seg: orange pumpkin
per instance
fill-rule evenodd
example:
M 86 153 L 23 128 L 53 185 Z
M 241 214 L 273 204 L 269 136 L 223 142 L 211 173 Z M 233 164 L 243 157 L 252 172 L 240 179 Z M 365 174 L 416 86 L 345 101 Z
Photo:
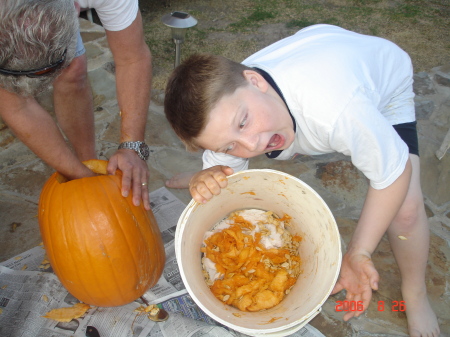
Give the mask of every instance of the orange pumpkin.
M 39 199 L 39 225 L 47 255 L 55 274 L 70 293 L 79 300 L 90 305 L 106 307 L 123 305 L 132 302 L 141 296 L 159 280 L 165 264 L 165 252 L 159 228 L 152 212 L 142 206 L 133 206 L 131 194 L 126 198 L 122 197 L 120 189 L 122 172 L 118 170 L 116 175 L 107 175 L 107 161 L 93 160 L 83 163 L 93 171 L 101 175 L 68 181 L 57 172 L 50 177 L 44 186 Z

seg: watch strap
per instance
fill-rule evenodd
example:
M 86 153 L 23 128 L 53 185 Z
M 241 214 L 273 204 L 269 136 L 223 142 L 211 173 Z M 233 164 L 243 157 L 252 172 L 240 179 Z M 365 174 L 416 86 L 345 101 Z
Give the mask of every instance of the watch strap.
M 127 142 L 123 142 L 119 145 L 118 149 L 127 149 L 134 150 L 143 161 L 147 160 L 149 156 L 149 152 L 148 147 L 146 143 L 141 141 L 125 141 Z

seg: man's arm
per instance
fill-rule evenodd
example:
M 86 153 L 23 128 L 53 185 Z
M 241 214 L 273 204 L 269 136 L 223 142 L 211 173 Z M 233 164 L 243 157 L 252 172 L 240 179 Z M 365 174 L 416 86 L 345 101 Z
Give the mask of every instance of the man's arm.
M 116 83 L 118 102 L 122 117 L 120 142 L 129 141 L 144 141 L 148 110 L 150 101 L 152 70 L 150 50 L 146 44 L 144 38 L 141 15 L 139 11 L 133 23 L 125 29 L 120 31 L 106 31 L 108 42 L 114 58 L 116 73 Z M 146 208 L 150 209 L 147 186 L 142 184 L 148 182 L 149 174 L 147 164 L 133 150 L 121 149 L 110 158 L 108 170 L 112 174 L 117 168 L 123 171 L 122 194 L 126 196 L 132 187 L 133 193 L 133 200 L 136 206 L 140 203 L 141 196 Z
M 87 169 L 70 149 L 53 118 L 38 104 L 34 98 L 28 97 L 23 97 L 0 88 L 0 115 L 4 121 L 17 137 L 35 153 L 39 157 L 49 165 L 69 179 L 74 179 L 94 175 L 91 171 Z

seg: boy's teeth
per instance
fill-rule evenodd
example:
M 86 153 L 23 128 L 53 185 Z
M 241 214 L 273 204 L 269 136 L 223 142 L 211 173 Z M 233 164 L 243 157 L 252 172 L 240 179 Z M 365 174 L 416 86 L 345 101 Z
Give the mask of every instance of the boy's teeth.
M 268 147 L 277 147 L 279 144 L 280 140 L 280 136 L 279 135 L 274 135 L 271 139 L 270 138 L 271 142 L 269 142 Z

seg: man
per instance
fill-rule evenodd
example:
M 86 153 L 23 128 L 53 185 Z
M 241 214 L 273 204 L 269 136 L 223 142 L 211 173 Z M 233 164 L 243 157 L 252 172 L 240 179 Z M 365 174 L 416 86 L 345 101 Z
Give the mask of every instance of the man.
M 0 17 L 0 116 L 18 138 L 46 163 L 70 179 L 74 179 L 94 175 L 81 162 L 85 160 L 96 158 L 92 94 L 87 75 L 87 60 L 78 30 L 78 15 L 81 8 L 95 8 L 106 31 L 107 40 L 115 61 L 117 97 L 122 119 L 119 150 L 109 159 L 108 172 L 112 174 L 118 169 L 123 170 L 122 193 L 126 197 L 132 188 L 134 205 L 139 205 L 142 198 L 145 208 L 150 209 L 147 186 L 149 171 L 145 161 L 148 156 L 148 146 L 143 142 L 151 89 L 151 53 L 144 40 L 141 16 L 137 0 L 114 0 L 108 1 L 84 0 L 1 0 Z M 36 102 L 35 97 L 49 85 L 53 85 L 54 108 L 57 122 Z M 63 133 L 67 138 L 71 146 L 66 143 Z

